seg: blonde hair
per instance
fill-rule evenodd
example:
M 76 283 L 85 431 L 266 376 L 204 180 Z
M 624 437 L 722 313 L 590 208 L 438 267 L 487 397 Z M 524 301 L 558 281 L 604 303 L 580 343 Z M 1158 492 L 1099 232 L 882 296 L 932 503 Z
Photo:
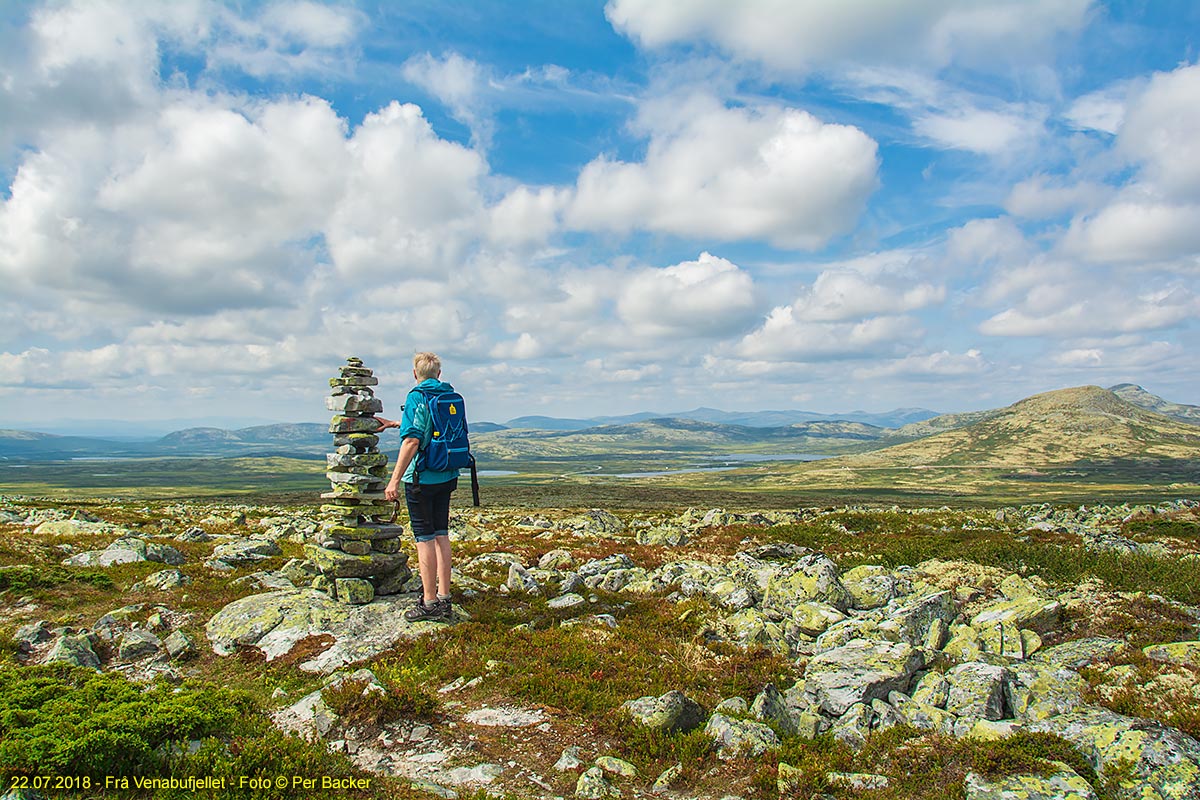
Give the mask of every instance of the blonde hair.
M 414 370 L 418 379 L 434 379 L 438 378 L 441 372 L 441 363 L 439 358 L 436 354 L 429 352 L 422 352 L 414 354 L 413 361 Z

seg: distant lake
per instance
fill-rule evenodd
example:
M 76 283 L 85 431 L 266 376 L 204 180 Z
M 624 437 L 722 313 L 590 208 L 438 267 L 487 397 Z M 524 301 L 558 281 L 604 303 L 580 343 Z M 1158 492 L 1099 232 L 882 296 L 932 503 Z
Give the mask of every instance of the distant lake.
M 825 459 L 832 456 L 809 454 L 779 454 L 757 453 L 731 453 L 712 458 L 713 462 L 728 461 L 750 462 L 769 461 L 813 461 Z
M 663 476 L 690 473 L 726 471 L 738 468 L 737 466 L 731 466 L 729 462 L 746 463 L 753 463 L 769 461 L 813 461 L 829 458 L 829 456 L 810 454 L 731 453 L 710 457 L 711 466 L 705 466 L 652 471 L 616 473 L 607 477 L 631 478 Z
M 626 473 L 616 473 L 606 476 L 600 473 L 599 477 L 607 477 L 630 478 L 664 476 L 669 475 L 689 473 L 711 472 L 724 471 L 735 469 L 735 467 L 727 466 L 720 467 L 706 467 L 684 468 L 659 471 L 630 472 Z
M 514 470 L 477 470 L 477 476 L 506 476 L 519 474 L 519 472 Z

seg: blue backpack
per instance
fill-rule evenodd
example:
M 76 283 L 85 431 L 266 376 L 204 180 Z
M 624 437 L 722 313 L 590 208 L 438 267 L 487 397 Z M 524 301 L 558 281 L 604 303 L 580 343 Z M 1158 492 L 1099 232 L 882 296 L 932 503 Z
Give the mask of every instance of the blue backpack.
M 465 403 L 463 397 L 457 392 L 436 393 L 413 389 L 425 402 L 432 424 L 431 437 L 428 443 L 418 454 L 417 471 L 424 469 L 443 471 L 459 469 L 469 469 L 471 474 L 474 505 L 480 505 L 475 459 L 470 451 Z

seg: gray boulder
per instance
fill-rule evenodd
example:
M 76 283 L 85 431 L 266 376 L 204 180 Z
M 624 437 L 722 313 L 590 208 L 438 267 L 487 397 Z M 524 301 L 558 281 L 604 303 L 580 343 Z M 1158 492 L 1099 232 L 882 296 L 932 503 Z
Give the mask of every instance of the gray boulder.
M 858 639 L 838 648 L 816 655 L 809 661 L 803 683 L 805 693 L 811 695 L 824 712 L 835 717 L 840 717 L 855 703 L 868 702 L 873 699 L 885 699 L 891 691 L 907 692 L 917 671 L 924 667 L 924 658 L 921 652 L 905 642 L 883 642 Z
M 1047 775 L 1009 775 L 992 780 L 976 773 L 968 773 L 964 782 L 966 800 L 1064 800 L 1096 800 L 1097 796 L 1092 786 L 1072 769 L 1061 762 L 1053 762 L 1054 771 Z
M 131 661 L 155 655 L 162 649 L 162 642 L 156 635 L 144 629 L 135 629 L 123 633 L 118 641 L 118 657 L 123 661 Z
M 177 660 L 183 659 L 189 656 L 195 652 L 195 647 L 191 637 L 181 630 L 175 630 L 162 642 L 170 658 Z
M 1124 716 L 1103 708 L 1086 707 L 1030 724 L 1030 730 L 1054 733 L 1070 741 L 1088 760 L 1102 779 L 1108 777 L 1123 764 L 1132 764 L 1132 775 L 1121 780 L 1119 789 L 1123 795 L 1170 800 L 1194 800 L 1200 796 L 1200 742 L 1184 733 L 1155 721 Z
M 190 583 L 192 579 L 177 569 L 166 569 L 152 573 L 130 587 L 129 592 L 135 592 L 167 591 Z
M 840 611 L 844 611 L 852 606 L 853 598 L 840 581 L 837 565 L 824 554 L 812 553 L 802 557 L 793 564 L 772 576 L 768 582 L 762 604 L 764 608 L 788 615 L 796 604 L 811 600 L 822 602 L 834 607 Z
M 926 643 L 931 626 L 940 621 L 946 623 L 954 619 L 956 612 L 951 594 L 947 590 L 914 598 L 893 601 L 889 604 L 885 613 L 886 619 L 878 625 L 881 637 L 906 642 L 915 646 L 920 646 Z
M 608 780 L 603 769 L 598 766 L 592 766 L 579 776 L 577 780 L 574 795 L 585 800 L 602 800 L 620 797 L 620 793 Z
M 63 634 L 58 637 L 45 657 L 44 663 L 64 662 L 72 665 L 94 669 L 98 671 L 100 667 L 100 659 L 94 650 L 90 637 L 84 634 Z
M 254 563 L 270 557 L 282 555 L 282 551 L 279 545 L 273 540 L 252 538 L 224 543 L 216 546 L 210 558 L 214 561 L 220 561 L 233 566 Z
M 797 731 L 797 722 L 788 706 L 785 696 L 772 684 L 768 684 L 750 705 L 750 713 L 757 719 L 772 725 L 776 729 L 786 734 L 791 734 Z
M 622 706 L 635 719 L 645 726 L 667 733 L 688 732 L 700 726 L 704 721 L 705 712 L 701 706 L 677 690 L 672 690 L 659 697 L 648 696 L 626 702 Z
M 1009 700 L 1009 690 L 1014 675 L 1008 668 L 977 662 L 956 665 L 947 674 L 949 689 L 945 709 L 961 718 L 995 720 L 1012 717 Z
M 754 757 L 778 748 L 780 743 L 777 735 L 770 727 L 762 723 L 727 716 L 721 713 L 714 713 L 709 719 L 704 732 L 714 741 L 719 758 L 728 759 L 743 756 Z

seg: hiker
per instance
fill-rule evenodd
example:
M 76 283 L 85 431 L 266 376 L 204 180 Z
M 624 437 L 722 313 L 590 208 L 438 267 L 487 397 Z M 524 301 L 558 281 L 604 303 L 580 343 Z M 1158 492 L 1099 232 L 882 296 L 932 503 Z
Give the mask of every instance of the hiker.
M 401 420 L 397 422 L 376 416 L 383 429 L 400 428 L 401 447 L 391 478 L 385 490 L 387 501 L 399 501 L 401 491 L 401 481 L 416 545 L 423 595 L 414 607 L 404 614 L 408 621 L 451 619 L 451 550 L 449 536 L 449 509 L 451 494 L 457 487 L 458 469 L 441 470 L 427 469 L 420 455 L 428 447 L 433 434 L 433 426 L 426 396 L 453 393 L 453 386 L 440 380 L 441 361 L 434 353 L 422 352 L 415 355 L 413 361 L 413 377 L 418 383 L 406 397 Z

